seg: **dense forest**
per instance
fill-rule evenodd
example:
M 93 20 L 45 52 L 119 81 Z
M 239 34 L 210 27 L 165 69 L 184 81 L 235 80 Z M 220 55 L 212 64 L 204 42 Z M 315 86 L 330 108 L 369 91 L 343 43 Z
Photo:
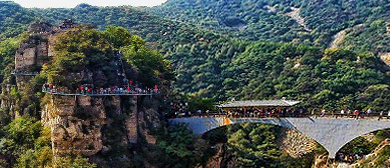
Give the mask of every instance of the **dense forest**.
M 383 1 L 358 2 L 352 1 L 326 1 L 306 3 L 302 1 L 241 1 L 233 4 L 228 1 L 221 1 L 217 3 L 210 1 L 183 1 L 171 0 L 160 6 L 152 8 L 136 8 L 128 6 L 101 8 L 83 4 L 71 9 L 25 9 L 13 3 L 3 2 L 4 15 L 8 17 L 3 24 L 21 31 L 25 29 L 28 22 L 35 19 L 43 18 L 57 25 L 63 18 L 72 18 L 80 24 L 90 24 L 103 30 L 107 25 L 122 26 L 145 39 L 148 46 L 159 50 L 167 59 L 171 60 L 174 66 L 176 77 L 173 87 L 179 92 L 212 98 L 218 101 L 223 101 L 230 98 L 241 99 L 263 99 L 287 97 L 292 99 L 305 100 L 307 106 L 336 107 L 342 108 L 366 108 L 370 104 L 383 110 L 388 109 L 387 97 L 378 97 L 374 93 L 386 91 L 389 83 L 386 78 L 388 71 L 387 66 L 378 58 L 377 53 L 387 53 L 386 43 L 389 39 L 386 30 L 387 4 Z M 339 43 L 340 49 L 325 49 L 332 40 L 332 36 L 340 31 L 351 27 L 347 32 L 344 39 Z M 299 15 L 304 18 L 307 25 L 308 31 L 291 17 L 285 14 L 291 12 L 290 7 L 300 8 Z M 5 31 L 1 33 L 3 37 L 11 37 L 16 36 L 11 32 Z M 23 23 L 18 21 L 19 17 L 13 13 L 22 14 L 25 18 Z M 242 31 L 229 24 L 245 25 Z M 347 104 L 352 101 L 362 102 L 354 107 Z M 365 25 L 358 29 L 352 27 L 361 24 Z M 168 11 L 180 11 L 173 14 Z
M 198 98 L 206 102 L 216 102 L 234 99 L 279 99 L 284 97 L 303 101 L 301 105 L 309 110 L 313 108 L 324 108 L 328 110 L 353 109 L 365 110 L 371 108 L 376 112 L 390 110 L 390 69 L 381 56 L 390 52 L 389 13 L 390 4 L 386 0 L 362 1 L 340 0 L 316 1 L 290 0 L 286 1 L 270 0 L 245 0 L 241 1 L 223 0 L 170 0 L 160 6 L 149 8 L 138 8 L 129 6 L 111 7 L 97 7 L 82 3 L 74 8 L 29 9 L 12 2 L 0 1 L 0 70 L 3 83 L 14 80 L 11 75 L 15 53 L 20 44 L 29 34 L 25 32 L 32 21 L 46 20 L 56 26 L 64 19 L 71 18 L 78 24 L 97 29 L 85 31 L 82 37 L 71 33 L 62 38 L 62 45 L 57 46 L 59 52 L 66 53 L 68 47 L 76 47 L 70 42 L 74 40 L 91 47 L 79 49 L 73 59 L 89 57 L 90 63 L 76 62 L 70 66 L 64 56 L 52 63 L 59 66 L 46 67 L 48 72 L 65 73 L 76 71 L 82 67 L 91 67 L 102 64 L 101 60 L 110 60 L 112 50 L 122 50 L 129 64 L 138 67 L 144 76 L 143 82 L 152 85 L 167 82 L 160 79 L 162 75 L 171 78 L 170 65 L 164 58 L 171 62 L 174 76 L 171 86 L 174 95 L 181 95 L 191 98 Z M 266 167 L 295 167 L 299 164 L 303 167 L 312 164 L 313 153 L 298 162 L 284 154 L 277 146 L 275 141 L 281 128 L 248 124 L 229 127 L 223 130 L 226 134 L 219 143 L 227 143 L 233 155 L 229 158 L 234 161 L 233 167 L 245 167 L 262 164 Z M 32 114 L 12 121 L 12 117 L 5 113 L 0 113 L 0 156 L 13 156 L 2 160 L 7 160 L 20 167 L 36 167 L 52 163 L 48 132 Z M 141 151 L 139 157 L 135 158 L 133 167 L 145 160 L 157 166 L 175 167 L 194 167 L 205 163 L 215 152 L 208 146 L 210 142 L 197 139 L 184 127 L 177 127 L 157 132 L 159 143 L 157 147 L 150 147 Z M 18 93 L 15 89 L 11 95 L 12 99 L 21 101 L 26 105 L 40 106 L 36 99 L 43 95 L 25 95 L 30 93 Z M 358 148 L 350 148 L 342 151 L 370 149 L 388 136 L 386 132 L 379 132 L 375 135 L 377 140 L 371 143 L 358 139 L 355 144 L 364 144 Z M 116 44 L 108 38 L 113 32 L 129 38 L 120 40 L 139 44 L 143 49 L 135 50 L 122 44 Z M 54 78 L 57 74 L 50 73 L 31 84 L 36 91 L 45 78 Z M 84 165 L 90 167 L 97 165 L 87 163 L 87 159 L 77 158 L 74 166 Z M 385 149 L 381 154 L 380 164 L 385 164 L 389 149 Z M 58 158 L 56 164 L 70 165 L 70 158 Z M 104 50 L 93 50 L 94 46 L 103 44 Z M 110 25 L 123 27 L 128 30 L 112 27 Z M 164 158 L 155 157 L 163 154 Z M 7 164 L 0 162 L 0 166 Z
M 342 30 L 362 23 L 367 24 L 377 20 L 386 20 L 390 15 L 388 8 L 390 7 L 387 1 L 378 0 L 370 1 L 355 1 L 341 0 L 319 1 L 289 0 L 288 1 L 270 0 L 244 0 L 239 2 L 228 0 L 215 1 L 211 0 L 204 0 L 200 1 L 192 0 L 187 1 L 175 0 L 170 0 L 161 6 L 155 7 L 151 10 L 157 15 L 180 21 L 187 22 L 196 23 L 207 28 L 214 29 L 231 33 L 235 37 L 252 40 L 270 39 L 280 42 L 280 41 L 289 42 L 293 40 L 316 45 L 323 46 L 329 43 L 333 35 Z M 296 21 L 296 18 L 290 17 L 289 12 L 299 9 L 298 13 L 305 22 Z

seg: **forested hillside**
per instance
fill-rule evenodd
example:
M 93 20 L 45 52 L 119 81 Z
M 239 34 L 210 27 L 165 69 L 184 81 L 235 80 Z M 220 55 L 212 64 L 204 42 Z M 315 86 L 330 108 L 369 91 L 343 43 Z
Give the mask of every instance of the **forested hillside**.
M 22 8 L 21 6 L 12 2 L 5 1 L 1 1 L 0 4 L 0 40 L 2 40 L 8 37 L 13 37 L 27 30 L 27 25 L 36 19 L 34 13 L 27 9 Z
M 80 24 L 90 24 L 102 29 L 109 25 L 123 26 L 146 40 L 149 47 L 157 49 L 173 62 L 176 78 L 173 87 L 179 92 L 196 94 L 222 101 L 230 98 L 243 99 L 262 99 L 286 97 L 305 101 L 307 106 L 322 106 L 337 107 L 346 106 L 351 101 L 359 101 L 359 109 L 375 102 L 384 108 L 388 107 L 386 100 L 386 96 L 375 97 L 375 93 L 388 90 L 388 68 L 376 55 L 388 52 L 389 35 L 386 31 L 389 4 L 384 1 L 320 1 L 307 2 L 298 0 L 280 2 L 271 0 L 239 1 L 213 1 L 209 0 L 193 1 L 170 0 L 161 6 L 150 8 L 136 8 L 128 6 L 114 7 L 96 7 L 85 4 L 81 4 L 71 9 L 25 9 L 14 3 L 2 3 L 1 9 L 7 12 L 6 16 L 16 16 L 22 12 L 24 17 L 23 22 L 18 22 L 19 17 L 2 21 L 3 25 L 23 30 L 29 21 L 39 18 L 45 19 L 55 24 L 66 18 L 71 18 Z M 341 49 L 325 50 L 335 34 L 347 28 L 346 34 L 338 45 Z M 15 36 L 15 34 L 5 31 L 2 36 Z M 364 26 L 356 28 L 360 24 Z M 319 103 L 324 101 L 328 104 Z
M 298 41 L 316 45 L 325 46 L 332 40 L 331 37 L 338 32 L 346 28 L 363 23 L 369 24 L 373 21 L 380 19 L 387 21 L 390 15 L 389 9 L 390 5 L 387 1 L 379 0 L 366 0 L 360 1 L 340 0 L 318 1 L 294 0 L 283 1 L 277 0 L 244 0 L 240 1 L 224 0 L 200 0 L 190 0 L 186 1 L 180 0 L 170 0 L 161 6 L 155 7 L 151 10 L 157 15 L 179 21 L 186 22 L 195 23 L 210 29 L 215 29 L 228 32 L 234 36 L 239 38 L 252 40 L 269 39 L 276 41 Z M 293 15 L 295 11 L 301 18 Z
M 62 81 L 54 78 L 73 72 L 78 72 L 79 68 L 92 69 L 96 66 L 104 66 L 104 71 L 115 72 L 112 51 L 116 48 L 122 50 L 125 60 L 139 69 L 141 81 L 151 87 L 158 83 L 165 83 L 159 77 L 170 77 L 169 64 L 161 56 L 171 61 L 176 79 L 171 83 L 172 95 L 190 97 L 208 101 L 208 107 L 219 101 L 246 99 L 279 99 L 283 98 L 300 100 L 307 111 L 313 108 L 324 108 L 328 110 L 353 109 L 365 110 L 370 108 L 376 112 L 390 109 L 390 34 L 389 30 L 390 4 L 385 0 L 329 0 L 325 1 L 285 0 L 170 0 L 160 6 L 151 8 L 138 8 L 129 6 L 111 7 L 97 7 L 86 4 L 82 4 L 70 9 L 61 8 L 35 9 L 24 8 L 16 3 L 0 1 L 0 71 L 4 89 L 7 84 L 15 83 L 15 79 L 11 74 L 14 68 L 15 53 L 20 45 L 30 34 L 26 32 L 29 23 L 45 19 L 57 27 L 63 20 L 69 18 L 88 30 L 78 34 L 69 32 L 61 37 L 61 43 L 56 45 L 61 56 L 56 56 L 56 60 L 44 67 L 50 82 Z M 260 165 L 267 167 L 305 167 L 313 164 L 313 158 L 316 151 L 299 160 L 291 158 L 279 148 L 276 140 L 280 134 L 281 128 L 252 124 L 244 124 L 224 128 L 225 136 L 211 134 L 209 141 L 217 139 L 226 146 L 227 161 L 234 167 Z M 130 165 L 136 166 L 144 165 L 146 161 L 158 167 L 193 167 L 205 164 L 215 152 L 204 139 L 197 139 L 183 126 L 153 131 L 157 134 L 157 145 L 140 149 L 136 152 L 114 145 L 112 150 L 117 160 L 105 156 L 113 166 Z M 0 166 L 36 167 L 52 163 L 52 156 L 49 131 L 40 122 L 40 110 L 14 120 L 10 113 L 0 111 Z M 44 95 L 39 92 L 45 79 L 38 76 L 23 93 L 15 89 L 10 89 L 7 99 L 20 106 L 40 108 L 39 98 Z M 355 150 L 366 149 L 363 154 L 368 154 L 372 148 L 389 137 L 386 132 L 378 132 L 375 141 L 370 143 L 361 138 L 342 150 L 347 153 L 355 154 Z M 122 140 L 117 135 L 123 119 L 120 115 L 110 128 L 109 140 L 118 145 Z M 120 37 L 128 37 L 132 43 L 142 44 L 142 48 L 134 47 L 121 47 L 116 42 L 124 40 Z M 381 159 L 379 164 L 386 164 L 388 156 L 388 148 L 378 152 Z M 74 166 L 86 165 L 94 168 L 95 164 L 88 164 L 86 159 L 76 158 Z M 70 157 L 59 158 L 58 164 L 68 166 L 72 163 Z M 123 152 L 131 151 L 131 163 L 124 163 Z M 62 83 L 70 85 L 78 82 L 65 79 Z M 130 32 L 111 26 L 122 26 Z M 13 106 L 16 112 L 23 107 Z M 67 55 L 69 51 L 75 52 L 75 55 Z M 86 58 L 87 62 L 81 62 L 80 58 Z M 83 24 L 95 26 L 96 30 Z M 204 109 L 205 104 L 197 103 Z M 68 58 L 78 61 L 69 62 Z M 119 38 L 111 41 L 111 37 Z

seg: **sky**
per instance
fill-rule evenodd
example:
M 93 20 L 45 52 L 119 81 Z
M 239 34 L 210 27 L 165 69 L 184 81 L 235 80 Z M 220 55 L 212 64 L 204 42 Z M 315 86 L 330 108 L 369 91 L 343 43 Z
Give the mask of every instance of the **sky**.
M 166 1 L 167 0 L 15 0 L 13 1 L 17 3 L 24 7 L 29 8 L 35 7 L 42 8 L 72 8 L 78 5 L 78 4 L 85 3 L 96 6 L 118 6 L 122 5 L 141 6 L 154 6 L 159 5 Z

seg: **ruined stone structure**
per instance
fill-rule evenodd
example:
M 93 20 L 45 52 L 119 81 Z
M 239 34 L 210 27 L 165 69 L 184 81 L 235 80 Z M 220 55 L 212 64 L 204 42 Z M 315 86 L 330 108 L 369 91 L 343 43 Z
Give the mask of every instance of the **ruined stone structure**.
M 57 32 L 52 31 L 52 27 L 49 23 L 45 22 L 37 22 L 29 25 L 29 30 L 30 36 L 25 40 L 21 43 L 15 55 L 15 66 L 14 73 L 16 77 L 17 86 L 19 90 L 23 90 L 26 84 L 32 79 L 33 75 L 22 75 L 25 74 L 30 74 L 35 73 L 40 71 L 43 65 L 51 60 L 54 54 L 53 50 L 53 46 Z
M 188 124 L 188 126 L 194 133 L 199 135 L 219 127 L 232 124 L 243 123 L 260 123 L 277 125 L 283 127 L 296 130 L 304 134 L 313 139 L 323 146 L 329 153 L 329 158 L 335 158 L 336 153 L 346 144 L 356 138 L 363 135 L 376 131 L 390 128 L 390 122 L 385 120 L 377 121 L 379 120 L 362 119 L 358 120 L 347 118 L 309 118 L 311 117 L 303 118 L 238 118 L 216 117 L 207 117 L 203 118 L 195 117 L 190 118 L 178 118 L 169 120 L 170 124 L 184 123 Z

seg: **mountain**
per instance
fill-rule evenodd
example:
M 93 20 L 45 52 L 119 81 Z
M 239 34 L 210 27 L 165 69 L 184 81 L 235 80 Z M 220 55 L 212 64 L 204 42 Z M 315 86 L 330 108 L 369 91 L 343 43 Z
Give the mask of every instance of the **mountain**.
M 19 5 L 15 3 L 8 1 L 1 1 L 0 4 L 0 40 L 4 39 L 4 38 L 16 36 L 27 30 L 27 28 L 28 24 L 37 19 L 34 13 L 27 9 L 23 8 Z
M 236 37 L 250 40 L 269 39 L 279 41 L 289 42 L 293 40 L 306 43 L 323 46 L 327 44 L 333 39 L 330 38 L 338 32 L 362 23 L 369 24 L 376 20 L 387 20 L 390 15 L 388 2 L 383 0 L 365 1 L 336 0 L 322 1 L 318 1 L 290 0 L 286 1 L 274 0 L 245 0 L 241 1 L 223 0 L 201 0 L 203 1 L 193 0 L 186 1 L 178 0 L 169 0 L 161 6 L 155 7 L 151 10 L 157 15 L 166 18 L 187 22 L 195 23 L 207 28 L 230 32 Z
M 175 77 L 171 84 L 171 99 L 180 99 L 174 101 L 188 101 L 197 108 L 206 109 L 212 107 L 213 103 L 202 104 L 195 101 L 214 102 L 236 99 L 293 99 L 303 101 L 301 105 L 307 111 L 323 109 L 330 111 L 345 109 L 366 110 L 370 108 L 377 112 L 390 109 L 390 48 L 389 3 L 384 0 L 329 0 L 325 1 L 281 0 L 170 0 L 160 6 L 149 8 L 145 7 L 139 8 L 129 6 L 109 7 L 99 7 L 83 4 L 70 9 L 60 8 L 39 9 L 22 7 L 16 3 L 0 1 L 0 68 L 2 80 L 2 104 L 8 104 L 8 110 L 0 111 L 0 166 L 17 163 L 21 167 L 38 167 L 29 163 L 35 160 L 43 165 L 51 161 L 51 135 L 42 126 L 56 120 L 54 115 L 40 115 L 55 113 L 56 108 L 47 108 L 45 112 L 40 105 L 48 104 L 54 107 L 72 103 L 73 112 L 61 116 L 75 119 L 74 125 L 82 125 L 86 116 L 78 112 L 88 111 L 96 117 L 98 122 L 88 116 L 89 126 L 80 126 L 81 133 L 69 128 L 68 124 L 59 123 L 72 135 L 56 139 L 65 150 L 74 136 L 77 142 L 94 142 L 88 146 L 84 144 L 76 146 L 86 152 L 93 152 L 97 156 L 89 158 L 94 162 L 105 165 L 142 167 L 149 164 L 158 167 L 193 167 L 203 165 L 216 151 L 211 149 L 209 142 L 197 139 L 184 127 L 155 128 L 147 131 L 144 126 L 155 126 L 160 114 L 146 110 L 144 114 L 154 114 L 146 117 L 156 121 L 142 121 L 138 131 L 127 131 L 127 127 L 139 127 L 131 121 L 131 114 L 110 113 L 115 109 L 128 110 L 129 100 L 94 99 L 73 103 L 76 99 L 68 99 L 62 104 L 43 97 L 40 88 L 47 78 L 72 86 L 84 79 L 77 72 L 84 70 L 85 76 L 98 76 L 100 81 L 93 77 L 87 81 L 98 85 L 112 82 L 121 83 L 117 78 L 115 56 L 112 48 L 119 40 L 110 41 L 110 31 L 117 33 L 116 38 L 121 39 L 121 32 L 130 38 L 139 40 L 143 47 L 140 53 L 134 54 L 134 46 L 116 49 L 123 51 L 130 65 L 138 65 L 137 71 L 130 68 L 126 72 L 140 71 L 139 77 L 150 87 L 159 82 L 157 77 L 162 75 L 161 64 L 167 65 L 158 52 L 171 62 Z M 218 152 L 224 156 L 228 165 L 249 166 L 254 163 L 266 163 L 265 167 L 294 167 L 313 164 L 314 151 L 298 161 L 287 156 L 277 146 L 280 128 L 246 124 L 228 127 L 228 135 L 221 136 L 215 131 L 208 141 L 221 140 Z M 43 53 L 29 48 L 37 48 L 41 51 L 49 50 L 53 34 L 26 32 L 31 22 L 46 20 L 56 27 L 68 17 L 87 30 L 65 33 L 57 47 L 59 52 L 52 64 L 44 65 L 44 73 L 30 82 L 25 82 L 27 90 L 17 89 L 14 85 L 21 81 L 11 75 L 15 65 L 15 52 L 17 57 L 29 52 L 32 57 Z M 144 146 L 130 145 L 122 139 L 132 133 L 145 137 Z M 377 142 L 360 139 L 355 144 L 361 143 L 366 155 Z M 167 104 L 159 106 L 159 112 L 167 114 L 174 113 L 167 108 Z M 157 134 L 157 145 L 148 144 L 154 140 L 148 136 L 149 132 Z M 59 157 L 59 161 L 69 166 L 72 159 Z M 245 145 L 257 138 L 251 150 Z M 111 25 L 124 27 L 128 32 L 120 28 L 106 27 Z M 86 164 L 84 159 L 76 159 L 77 163 Z M 17 119 L 17 112 L 27 115 Z M 143 75 L 157 78 L 150 81 Z M 104 130 L 101 142 L 99 129 Z M 89 135 L 88 130 L 99 130 Z M 147 56 L 158 56 L 158 60 Z M 94 141 L 88 141 L 88 137 L 93 137 Z M 347 153 L 355 153 L 348 148 Z M 102 67 L 97 71 L 93 71 L 97 67 Z M 106 110 L 108 119 L 106 128 Z M 143 119 L 143 112 L 138 116 Z M 240 148 L 233 150 L 234 145 Z M 76 53 L 68 56 L 68 52 Z M 152 51 L 145 47 L 158 50 Z M 383 159 L 389 155 L 383 154 Z

